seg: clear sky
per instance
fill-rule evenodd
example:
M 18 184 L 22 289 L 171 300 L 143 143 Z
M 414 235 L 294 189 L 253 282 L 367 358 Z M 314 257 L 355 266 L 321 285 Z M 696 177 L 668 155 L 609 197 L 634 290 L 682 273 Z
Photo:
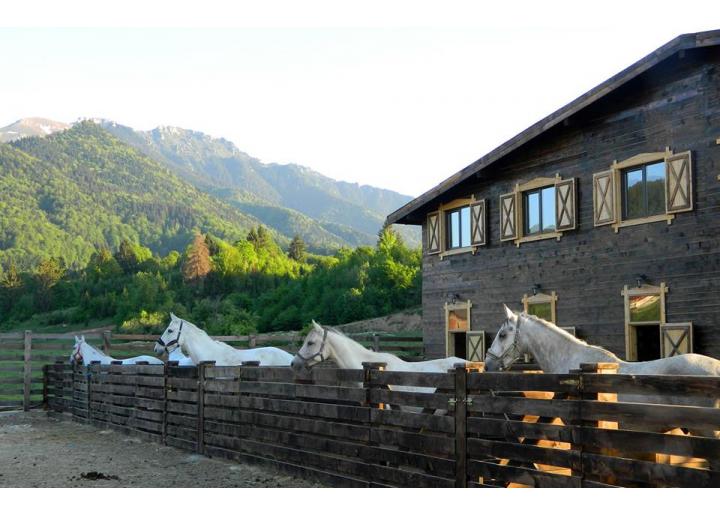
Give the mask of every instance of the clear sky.
M 552 10 L 552 1 L 529 17 L 520 3 L 496 10 L 452 11 L 450 1 L 434 27 L 432 11 L 392 12 L 373 26 L 359 27 L 353 20 L 372 25 L 370 18 L 302 19 L 280 22 L 285 28 L 259 28 L 272 24 L 272 11 L 251 11 L 244 19 L 235 12 L 198 18 L 202 25 L 224 25 L 220 28 L 0 28 L 0 61 L 2 68 L 0 127 L 22 117 L 37 116 L 69 122 L 81 117 L 104 117 L 141 130 L 170 124 L 230 139 L 242 150 L 265 161 L 300 163 L 334 178 L 389 188 L 412 195 L 420 194 L 533 123 L 681 33 L 720 28 L 719 9 L 708 1 L 706 11 L 694 9 L 690 0 L 677 15 L 669 16 L 663 2 L 652 2 L 653 10 L 627 8 L 622 16 L 613 8 L 624 5 L 608 2 L 603 12 Z M 78 25 L 113 25 L 113 19 L 80 17 Z M 42 24 L 52 24 L 51 12 L 43 11 Z M 191 13 L 178 21 L 185 26 L 194 19 Z M 60 22 L 73 25 L 72 12 Z M 524 14 L 513 21 L 513 8 Z M 151 13 L 145 21 L 162 21 Z M 244 27 L 227 28 L 234 20 Z

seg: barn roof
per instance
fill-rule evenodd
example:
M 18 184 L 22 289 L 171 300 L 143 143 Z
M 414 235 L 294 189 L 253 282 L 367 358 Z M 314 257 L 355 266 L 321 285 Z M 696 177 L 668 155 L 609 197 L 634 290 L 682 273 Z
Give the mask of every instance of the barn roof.
M 523 131 L 471 164 L 387 216 L 388 223 L 421 224 L 423 217 L 418 215 L 434 199 L 470 178 L 479 171 L 512 152 L 615 90 L 678 52 L 690 49 L 720 45 L 720 30 L 709 31 L 680 35 L 630 66 Z

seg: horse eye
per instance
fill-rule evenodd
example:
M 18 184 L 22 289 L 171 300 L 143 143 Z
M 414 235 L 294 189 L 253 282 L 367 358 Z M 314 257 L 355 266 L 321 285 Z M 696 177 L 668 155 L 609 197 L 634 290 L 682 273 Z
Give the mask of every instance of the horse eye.
M 168 329 L 168 334 L 173 333 L 173 330 L 172 329 Z
M 314 342 L 310 341 L 309 343 L 308 341 L 308 346 L 311 346 L 315 344 Z
M 503 339 L 506 337 L 506 333 L 505 332 L 501 332 L 499 335 L 500 338 Z

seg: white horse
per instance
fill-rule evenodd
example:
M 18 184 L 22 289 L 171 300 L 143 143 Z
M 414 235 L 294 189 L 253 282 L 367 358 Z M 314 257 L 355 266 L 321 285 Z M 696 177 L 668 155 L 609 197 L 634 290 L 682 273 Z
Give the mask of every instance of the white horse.
M 362 369 L 362 362 L 386 363 L 386 371 L 425 372 L 445 373 L 459 363 L 465 363 L 465 360 L 455 357 L 419 362 L 407 362 L 394 355 L 387 353 L 376 352 L 367 348 L 336 330 L 331 328 L 324 328 L 313 320 L 311 330 L 306 337 L 304 343 L 292 361 L 292 366 L 295 371 L 300 371 L 304 368 L 309 368 L 326 360 L 333 359 L 341 369 Z M 436 388 L 405 386 L 390 386 L 391 390 L 432 393 Z
M 155 347 L 156 353 L 171 352 L 178 346 L 196 364 L 202 361 L 214 361 L 219 366 L 230 366 L 239 365 L 247 361 L 259 361 L 261 366 L 289 366 L 293 358 L 292 354 L 280 349 L 272 347 L 267 347 L 243 350 L 233 348 L 225 343 L 214 340 L 205 332 L 186 320 L 180 319 L 171 313 L 171 321 L 167 328 L 157 341 Z
M 75 344 L 70 357 L 70 363 L 74 361 L 79 364 L 83 364 L 88 365 L 92 362 L 97 361 L 105 365 L 110 364 L 114 361 L 120 361 L 122 365 L 131 365 L 140 362 L 146 362 L 149 364 L 164 364 L 161 360 L 155 357 L 145 355 L 124 359 L 115 359 L 90 345 L 85 340 L 84 336 L 75 336 Z
M 531 354 L 544 372 L 555 374 L 564 374 L 579 368 L 581 363 L 609 362 L 618 364 L 618 373 L 636 375 L 685 375 L 720 376 L 720 361 L 700 354 L 685 354 L 646 362 L 628 362 L 621 359 L 611 352 L 601 347 L 590 345 L 551 323 L 537 317 L 523 313 L 517 314 L 505 306 L 507 319 L 500 328 L 486 356 L 485 371 L 499 371 L 507 369 L 525 353 Z M 654 394 L 645 395 L 627 394 L 618 396 L 618 402 L 630 402 L 720 407 L 720 400 L 713 398 L 685 397 Z M 659 431 L 670 430 L 675 427 L 661 427 Z M 701 435 L 719 436 L 720 432 L 711 434 L 705 433 Z

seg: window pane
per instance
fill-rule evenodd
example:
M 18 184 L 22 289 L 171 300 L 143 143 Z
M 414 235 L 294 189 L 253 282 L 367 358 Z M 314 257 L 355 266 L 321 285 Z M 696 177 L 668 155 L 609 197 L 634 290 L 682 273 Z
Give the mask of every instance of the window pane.
M 664 162 L 660 162 L 646 166 L 646 182 L 647 202 L 648 210 L 646 215 L 653 215 L 665 213 L 665 166 Z
M 643 181 L 642 180 L 642 169 L 628 171 L 625 175 L 625 206 L 626 210 L 625 215 L 626 218 L 635 218 L 645 216 Z
M 555 187 L 549 187 L 541 190 L 542 198 L 542 231 L 554 231 L 556 226 L 556 221 L 555 202 L 556 198 L 555 193 Z
M 457 248 L 460 244 L 459 219 L 459 212 L 455 211 L 450 214 L 450 224 L 451 228 L 450 230 L 451 238 L 450 243 L 452 248 Z
M 641 295 L 639 296 L 632 296 L 630 299 L 630 322 L 660 321 L 660 295 Z
M 526 194 L 526 234 L 534 234 L 540 232 L 540 205 L 539 192 L 534 192 Z
M 546 303 L 528 304 L 528 314 L 531 314 L 548 321 L 552 321 L 552 314 L 551 303 Z
M 465 207 L 460 210 L 461 227 L 461 231 L 460 238 L 462 247 L 466 247 L 470 246 L 470 207 Z

